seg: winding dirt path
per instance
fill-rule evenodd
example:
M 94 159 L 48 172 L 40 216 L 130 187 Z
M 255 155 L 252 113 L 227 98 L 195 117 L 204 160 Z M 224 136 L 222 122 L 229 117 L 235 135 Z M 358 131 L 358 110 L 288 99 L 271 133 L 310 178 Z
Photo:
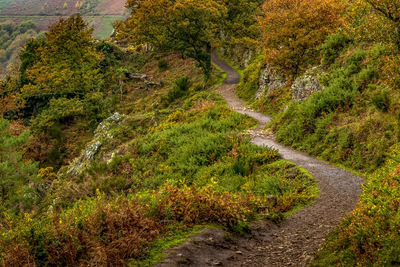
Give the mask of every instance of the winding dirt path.
M 254 134 L 253 143 L 262 146 L 269 146 L 278 149 L 283 158 L 293 162 L 309 171 L 318 182 L 320 190 L 320 196 L 313 204 L 299 211 L 280 224 L 276 225 L 270 222 L 260 222 L 252 226 L 252 234 L 247 237 L 232 237 L 217 229 L 210 229 L 194 237 L 187 242 L 169 251 L 166 260 L 157 266 L 304 266 L 311 261 L 316 253 L 322 245 L 328 233 L 334 229 L 341 219 L 351 212 L 359 200 L 358 196 L 362 191 L 362 179 L 340 168 L 333 166 L 300 152 L 295 151 L 276 142 L 273 137 L 263 134 L 262 130 L 270 118 L 260 113 L 247 109 L 244 103 L 235 95 L 235 90 L 240 78 L 239 74 L 226 63 L 213 54 L 213 62 L 223 69 L 228 75 L 224 83 L 218 89 L 233 110 L 251 116 L 260 122 Z

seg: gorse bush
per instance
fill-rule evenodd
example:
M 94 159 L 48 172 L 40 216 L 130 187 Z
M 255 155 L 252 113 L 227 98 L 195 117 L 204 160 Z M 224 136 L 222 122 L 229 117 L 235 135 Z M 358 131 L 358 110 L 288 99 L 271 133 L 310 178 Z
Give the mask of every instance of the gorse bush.
M 324 65 L 328 65 L 328 66 L 334 63 L 336 59 L 340 54 L 351 42 L 351 41 L 346 35 L 340 34 L 333 34 L 328 36 L 324 43 L 321 47 L 321 51 L 322 61 Z
M 176 100 L 188 94 L 191 84 L 189 77 L 186 76 L 178 78 L 174 83 L 174 85 L 172 88 L 168 93 L 168 97 L 167 99 L 169 103 L 171 103 Z
M 376 92 L 373 97 L 372 100 L 373 105 L 379 110 L 383 112 L 387 112 L 389 110 L 390 106 L 390 96 L 388 91 L 386 90 L 384 90 L 380 92 Z

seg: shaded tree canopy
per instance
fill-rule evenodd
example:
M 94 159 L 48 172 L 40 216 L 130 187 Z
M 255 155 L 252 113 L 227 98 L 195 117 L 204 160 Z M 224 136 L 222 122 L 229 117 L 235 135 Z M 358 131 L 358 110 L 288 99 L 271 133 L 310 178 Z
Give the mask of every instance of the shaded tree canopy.
M 226 8 L 222 3 L 212 0 L 184 0 L 180 1 L 170 0 L 159 0 L 155 1 L 145 0 L 128 0 L 127 7 L 132 9 L 132 13 L 130 17 L 127 21 L 117 24 L 117 39 L 131 42 L 137 44 L 148 44 L 161 50 L 180 52 L 186 56 L 195 59 L 207 79 L 209 76 L 211 65 L 210 57 L 211 45 L 216 38 L 219 26 L 226 13 Z

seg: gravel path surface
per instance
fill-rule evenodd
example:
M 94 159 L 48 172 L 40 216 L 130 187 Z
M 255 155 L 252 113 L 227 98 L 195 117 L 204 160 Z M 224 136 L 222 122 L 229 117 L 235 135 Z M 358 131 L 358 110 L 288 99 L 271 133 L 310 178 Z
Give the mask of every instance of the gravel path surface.
M 316 253 L 321 247 L 326 237 L 345 216 L 350 213 L 358 202 L 358 197 L 362 190 L 362 179 L 340 168 L 333 166 L 307 155 L 277 143 L 272 136 L 267 135 L 262 130 L 270 118 L 260 113 L 247 109 L 244 103 L 235 95 L 235 90 L 240 78 L 239 74 L 226 63 L 213 54 L 213 62 L 223 69 L 228 75 L 225 83 L 218 88 L 219 92 L 226 100 L 231 108 L 236 111 L 251 116 L 259 121 L 259 126 L 249 134 L 253 135 L 252 143 L 262 146 L 269 146 L 278 149 L 282 157 L 293 162 L 309 171 L 319 184 L 320 196 L 313 204 L 299 211 L 278 225 L 265 221 L 252 225 L 252 235 L 245 237 L 234 237 L 216 229 L 209 229 L 176 248 L 170 250 L 165 261 L 157 266 L 304 266 L 311 261 Z

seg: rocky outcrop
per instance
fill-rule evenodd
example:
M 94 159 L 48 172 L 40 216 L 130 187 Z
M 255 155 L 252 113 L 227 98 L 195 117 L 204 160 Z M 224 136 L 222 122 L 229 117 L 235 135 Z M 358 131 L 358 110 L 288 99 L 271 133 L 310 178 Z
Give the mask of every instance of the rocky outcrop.
M 319 67 L 315 67 L 306 71 L 305 74 L 296 79 L 291 87 L 292 91 L 292 100 L 298 100 L 300 101 L 305 99 L 315 92 L 323 90 L 323 85 L 319 82 L 318 77 L 321 73 L 321 71 Z
M 95 134 L 93 139 L 86 147 L 79 157 L 74 160 L 69 166 L 65 174 L 72 176 L 81 174 L 87 167 L 89 167 L 99 153 L 103 145 L 107 143 L 113 136 L 111 130 L 114 126 L 118 125 L 125 117 L 116 112 L 110 117 L 103 121 L 97 128 L 94 133 Z
M 243 68 L 247 68 L 252 62 L 253 58 L 258 54 L 256 50 L 238 46 L 234 47 L 230 47 L 228 50 L 226 47 L 222 47 L 214 48 L 214 49 L 219 55 L 223 55 L 227 57 L 231 58 L 233 64 L 239 66 Z M 234 57 L 229 56 L 234 54 Z
M 280 89 L 285 86 L 287 81 L 284 77 L 280 75 L 268 65 L 267 64 L 265 68 L 262 72 L 259 79 L 259 88 L 257 92 L 256 93 L 256 98 L 258 99 L 265 95 L 269 95 L 270 93 L 279 89 Z

